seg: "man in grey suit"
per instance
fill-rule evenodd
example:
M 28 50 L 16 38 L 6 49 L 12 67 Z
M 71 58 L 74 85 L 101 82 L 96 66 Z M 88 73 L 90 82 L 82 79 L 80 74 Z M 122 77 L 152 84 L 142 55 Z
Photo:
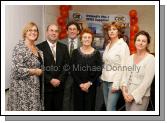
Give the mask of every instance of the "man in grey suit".
M 61 43 L 65 44 L 68 48 L 69 54 L 71 56 L 73 50 L 76 49 L 81 46 L 81 43 L 79 38 L 79 34 L 81 30 L 80 29 L 80 25 L 79 27 L 78 23 L 74 22 L 69 22 L 67 25 L 67 31 L 68 37 L 64 39 L 61 40 Z M 67 79 L 65 83 L 64 95 L 63 106 L 63 110 L 66 111 L 73 111 L 73 79 L 70 72 L 69 71 Z

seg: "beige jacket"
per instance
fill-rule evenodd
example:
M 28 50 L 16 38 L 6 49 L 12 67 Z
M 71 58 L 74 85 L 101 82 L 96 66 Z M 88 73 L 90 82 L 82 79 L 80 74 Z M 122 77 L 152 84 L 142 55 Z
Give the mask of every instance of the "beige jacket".
M 155 59 L 153 55 L 149 54 L 141 61 L 137 64 L 134 64 L 133 60 L 134 58 L 134 54 L 130 56 L 128 60 L 127 65 L 129 67 L 129 71 L 128 68 L 124 73 L 121 84 L 121 86 L 127 86 L 128 90 L 128 93 L 132 95 L 133 96 L 136 103 L 138 104 L 142 104 L 142 98 L 145 96 L 150 96 L 150 93 L 151 85 L 155 72 Z

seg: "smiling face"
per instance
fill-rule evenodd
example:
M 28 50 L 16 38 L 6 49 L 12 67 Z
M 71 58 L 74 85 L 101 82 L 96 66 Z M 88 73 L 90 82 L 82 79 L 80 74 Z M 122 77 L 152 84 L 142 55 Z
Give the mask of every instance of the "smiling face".
M 108 30 L 108 35 L 110 39 L 113 39 L 118 38 L 118 30 L 115 26 L 111 26 Z
M 34 41 L 36 41 L 38 37 L 38 30 L 36 26 L 34 26 L 30 27 L 28 30 L 27 28 L 27 32 L 25 34 L 25 40 Z
M 37 26 L 34 22 L 30 22 L 28 23 L 27 23 L 23 29 L 22 34 L 23 41 L 24 40 L 36 41 L 37 40 L 39 35 L 39 31 Z
M 141 34 L 142 35 L 138 35 L 135 41 L 135 45 L 137 50 L 146 50 L 148 45 L 148 40 L 146 36 Z
M 72 39 L 74 39 L 78 36 L 79 32 L 79 31 L 76 26 L 76 25 L 73 24 L 69 26 L 67 30 L 68 37 Z
M 58 26 L 54 25 L 49 25 L 49 26 L 46 33 L 47 39 L 52 42 L 56 42 L 58 40 L 59 32 Z
M 82 45 L 87 46 L 91 46 L 93 38 L 91 34 L 90 33 L 86 33 L 86 32 L 82 34 L 82 39 L 81 37 Z

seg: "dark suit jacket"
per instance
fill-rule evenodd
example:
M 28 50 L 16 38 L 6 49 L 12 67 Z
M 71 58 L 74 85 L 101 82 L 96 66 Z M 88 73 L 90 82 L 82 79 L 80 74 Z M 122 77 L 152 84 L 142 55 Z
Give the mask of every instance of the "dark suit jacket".
M 67 65 L 68 65 L 69 61 L 68 62 L 69 58 L 68 50 L 67 46 L 58 42 L 57 41 L 56 50 L 56 63 L 55 63 L 53 55 L 51 50 L 47 41 L 45 41 L 37 45 L 38 48 L 43 51 L 44 59 L 44 65 L 45 69 L 44 73 L 45 87 L 45 92 L 47 92 L 62 91 L 64 88 L 64 83 L 66 79 L 68 71 L 63 69 L 64 66 Z M 50 80 L 53 78 L 60 79 L 61 83 L 58 87 L 53 87 L 50 82 Z

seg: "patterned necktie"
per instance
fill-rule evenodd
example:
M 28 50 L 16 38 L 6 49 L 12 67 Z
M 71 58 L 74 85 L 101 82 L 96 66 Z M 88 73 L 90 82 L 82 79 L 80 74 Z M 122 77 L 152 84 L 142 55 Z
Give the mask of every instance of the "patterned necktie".
M 72 38 L 70 46 L 70 56 L 71 56 L 74 49 L 74 40 Z
M 54 43 L 51 47 L 52 53 L 55 61 L 56 63 L 56 53 L 54 49 L 55 48 L 55 44 Z

